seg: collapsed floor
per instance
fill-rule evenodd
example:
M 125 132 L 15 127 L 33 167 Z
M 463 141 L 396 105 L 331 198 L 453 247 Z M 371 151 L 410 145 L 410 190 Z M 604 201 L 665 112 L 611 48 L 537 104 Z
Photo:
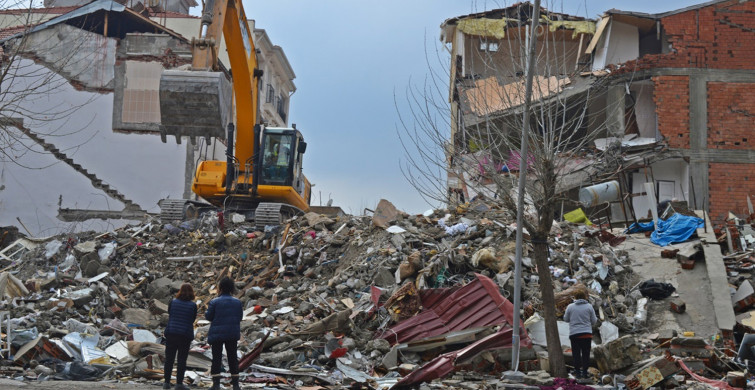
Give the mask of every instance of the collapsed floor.
M 201 313 L 216 292 L 215 284 L 222 276 L 233 276 L 245 309 L 240 345 L 243 384 L 282 388 L 351 386 L 357 384 L 372 388 L 417 386 L 483 388 L 507 383 L 500 375 L 511 368 L 511 344 L 515 218 L 510 212 L 480 201 L 451 210 L 438 210 L 408 216 L 383 200 L 372 215 L 329 218 L 312 212 L 275 229 L 256 230 L 239 215 L 207 214 L 198 219 L 179 223 L 153 220 L 105 234 L 80 233 L 37 240 L 3 234 L 0 322 L 5 330 L 1 375 L 28 380 L 113 380 L 156 383 L 163 377 L 161 333 L 167 321 L 167 304 L 183 282 L 193 283 Z M 637 388 L 664 387 L 745 387 L 749 382 L 748 364 L 753 357 L 747 333 L 755 333 L 755 292 L 750 283 L 755 256 L 744 239 L 738 251 L 724 258 L 727 286 L 680 286 L 676 276 L 707 262 L 696 234 L 679 246 L 657 247 L 642 233 L 626 235 L 583 224 L 555 222 L 549 242 L 551 271 L 555 283 L 557 312 L 560 317 L 575 291 L 585 288 L 598 315 L 590 385 Z M 567 382 L 549 375 L 537 274 L 525 244 L 523 263 L 521 369 L 527 386 L 562 386 Z M 209 323 L 199 316 L 186 379 L 195 386 L 209 386 L 210 351 L 205 341 Z M 711 304 L 684 292 L 706 288 L 732 290 L 731 309 L 740 313 L 734 330 L 717 327 Z M 563 350 L 570 365 L 568 325 L 559 321 Z

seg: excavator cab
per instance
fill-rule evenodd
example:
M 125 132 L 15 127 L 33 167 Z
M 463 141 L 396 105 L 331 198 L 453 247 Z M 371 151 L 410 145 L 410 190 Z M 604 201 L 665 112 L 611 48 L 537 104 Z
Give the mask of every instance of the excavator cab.
M 260 146 L 263 152 L 260 176 L 259 185 L 274 185 L 300 187 L 301 178 L 302 160 L 303 154 L 306 148 L 306 144 L 303 140 L 300 132 L 294 129 L 280 128 L 266 128 Z

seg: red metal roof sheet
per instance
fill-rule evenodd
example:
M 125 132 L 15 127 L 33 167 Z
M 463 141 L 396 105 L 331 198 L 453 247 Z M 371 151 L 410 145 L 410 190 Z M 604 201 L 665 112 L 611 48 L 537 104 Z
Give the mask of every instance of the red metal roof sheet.
M 461 330 L 503 324 L 513 325 L 513 304 L 501 295 L 497 286 L 490 278 L 476 273 L 476 279 L 465 286 L 446 289 L 440 289 L 422 290 L 421 297 L 424 310 L 417 315 L 401 322 L 386 330 L 381 336 L 393 344 L 419 340 Z
M 470 359 L 474 357 L 482 351 L 510 347 L 512 342 L 512 337 L 513 329 L 509 328 L 505 328 L 500 330 L 469 345 L 461 349 L 440 355 L 418 369 L 412 372 L 395 384 L 393 388 L 401 388 L 415 385 L 424 382 L 429 382 L 435 379 L 446 376 L 454 370 L 457 364 L 463 364 Z M 529 345 L 529 340 L 525 335 L 520 343 Z

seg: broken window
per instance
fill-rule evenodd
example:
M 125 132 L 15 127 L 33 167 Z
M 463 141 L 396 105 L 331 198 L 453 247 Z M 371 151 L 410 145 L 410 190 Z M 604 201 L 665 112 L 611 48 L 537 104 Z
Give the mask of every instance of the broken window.
M 286 120 L 286 110 L 285 112 L 286 106 L 286 99 L 285 97 L 281 95 L 278 100 L 278 103 L 276 108 L 279 115 L 285 124 Z
M 267 84 L 267 91 L 265 103 L 273 103 L 275 96 L 275 90 L 271 84 Z
M 499 48 L 499 42 L 497 41 L 489 41 L 485 39 L 481 39 L 480 42 L 480 51 L 497 52 Z

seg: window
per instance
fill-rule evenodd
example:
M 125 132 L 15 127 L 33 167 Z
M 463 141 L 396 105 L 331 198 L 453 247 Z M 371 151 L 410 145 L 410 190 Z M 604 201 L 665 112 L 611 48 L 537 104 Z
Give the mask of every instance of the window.
M 285 98 L 286 97 L 280 96 L 278 100 L 278 103 L 276 108 L 279 115 L 284 123 L 286 123 L 286 113 L 285 108 L 286 110 L 286 103 L 287 99 Z
M 484 39 L 480 39 L 480 51 L 497 52 L 499 48 L 499 42 L 495 41 L 488 41 Z
M 267 91 L 265 103 L 273 103 L 275 96 L 275 91 L 272 85 L 271 84 L 267 84 Z
M 266 135 L 263 157 L 263 167 L 262 174 L 265 183 L 286 183 L 289 179 L 289 170 L 293 140 L 291 135 L 271 134 Z

